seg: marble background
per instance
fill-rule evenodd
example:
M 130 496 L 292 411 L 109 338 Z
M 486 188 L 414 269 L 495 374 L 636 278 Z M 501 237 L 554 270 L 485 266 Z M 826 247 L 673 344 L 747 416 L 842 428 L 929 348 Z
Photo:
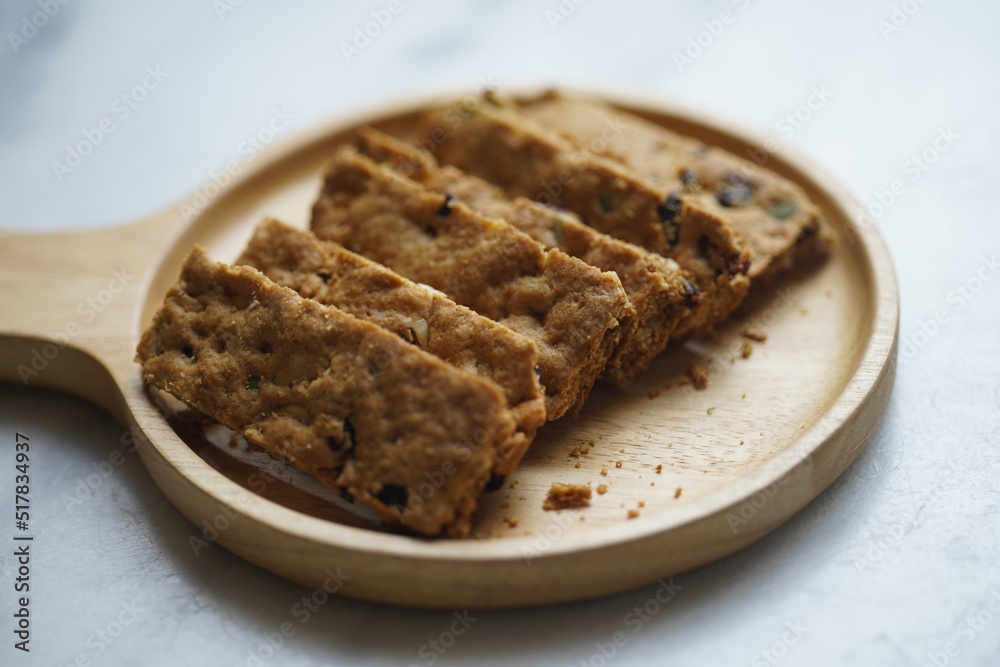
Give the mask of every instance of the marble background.
M 475 88 L 483 78 L 501 86 L 531 83 L 623 88 L 677 101 L 781 137 L 848 187 L 873 214 L 895 260 L 901 292 L 901 365 L 887 416 L 868 448 L 847 473 L 787 525 L 739 554 L 677 578 L 683 590 L 606 662 L 615 665 L 1000 665 L 1000 283 L 998 273 L 1000 192 L 997 4 L 984 0 L 796 2 L 792 0 L 627 1 L 589 0 L 399 1 L 391 21 L 357 53 L 344 48 L 388 1 L 345 3 L 218 0 L 133 3 L 104 1 L 4 0 L 0 8 L 0 231 L 9 232 L 105 228 L 149 215 L 181 201 L 239 154 L 240 144 L 279 111 L 291 116 L 287 136 L 351 110 L 409 94 Z M 8 463 L 14 431 L 29 432 L 36 443 L 33 507 L 40 534 L 35 544 L 32 653 L 12 649 L 13 557 L 4 546 L 0 563 L 0 663 L 7 665 L 249 665 L 306 591 L 213 547 L 196 558 L 186 544 L 192 529 L 151 484 L 138 461 L 130 458 L 80 507 L 62 501 L 118 444 L 121 427 L 88 403 L 46 391 L 0 386 L 0 435 Z M 602 665 L 600 649 L 654 590 L 646 588 L 588 602 L 521 611 L 473 612 L 476 622 L 442 655 L 427 648 L 450 624 L 453 616 L 332 598 L 262 665 Z M 9 471 L 0 474 L 0 517 L 14 509 Z M 72 166 L 66 148 L 87 140 L 96 146 Z

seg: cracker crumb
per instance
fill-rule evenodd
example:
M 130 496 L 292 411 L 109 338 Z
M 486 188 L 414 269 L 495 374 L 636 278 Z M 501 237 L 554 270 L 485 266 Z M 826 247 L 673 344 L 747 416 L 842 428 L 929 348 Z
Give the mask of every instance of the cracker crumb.
M 749 340 L 744 340 L 742 344 L 741 355 L 742 358 L 745 359 L 749 358 L 753 352 L 753 343 Z
M 758 329 L 746 323 L 741 329 L 741 335 L 744 337 L 757 342 L 763 342 L 767 340 L 767 335 Z
M 627 513 L 627 517 L 628 519 L 632 519 L 636 518 L 640 515 L 639 514 L 638 510 L 633 509 L 629 509 Z
M 566 509 L 575 509 L 590 506 L 591 490 L 589 486 L 553 482 L 543 505 L 543 510 L 548 511 Z
M 616 461 L 615 466 L 617 468 L 621 468 L 623 467 L 623 463 L 620 459 L 619 461 Z
M 655 482 L 650 482 L 650 486 L 655 486 Z
M 576 469 L 580 469 L 581 468 L 581 464 L 580 462 L 576 462 L 574 466 Z
M 744 439 L 743 441 L 742 439 L 739 444 L 742 445 L 746 444 L 745 443 Z
M 682 493 L 682 487 L 678 487 L 675 489 L 674 496 L 675 499 L 680 497 Z
M 605 484 L 601 484 L 596 487 L 597 494 L 602 495 L 606 493 L 609 487 Z
M 638 501 L 638 507 L 640 508 L 644 508 L 645 506 L 645 502 L 643 501 Z
M 593 441 L 590 441 L 590 446 L 582 443 L 576 446 L 569 452 L 569 456 L 575 458 L 579 458 L 588 455 L 591 447 L 593 445 Z
M 519 522 L 517 518 L 511 517 L 503 517 L 503 521 L 511 528 L 516 528 Z
M 602 467 L 600 473 L 603 476 L 607 476 L 608 474 L 608 470 L 606 467 Z
M 660 394 L 660 389 L 656 388 L 653 388 L 655 389 L 651 389 L 648 393 L 648 396 L 650 400 L 657 398 Z
M 696 390 L 702 390 L 706 389 L 709 383 L 709 372 L 707 368 L 697 364 L 693 364 L 687 369 L 686 373 L 687 377 Z
M 745 393 L 743 393 L 741 397 L 742 399 L 746 399 L 747 394 Z
M 658 464 L 655 469 L 655 471 L 657 474 L 661 474 L 662 472 L 662 468 L 663 468 L 662 464 Z

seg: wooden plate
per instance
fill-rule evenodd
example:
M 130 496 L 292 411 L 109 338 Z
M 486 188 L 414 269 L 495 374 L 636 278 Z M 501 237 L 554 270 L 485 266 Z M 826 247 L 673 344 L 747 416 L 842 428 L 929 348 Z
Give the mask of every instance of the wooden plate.
M 841 238 L 830 262 L 812 272 L 753 292 L 748 304 L 712 339 L 674 348 L 627 390 L 599 385 L 580 418 L 548 424 L 507 487 L 483 499 L 472 541 L 432 541 L 382 532 L 360 513 L 296 472 L 217 433 L 206 438 L 185 419 L 170 421 L 141 383 L 133 355 L 137 341 L 194 242 L 202 244 L 218 259 L 233 261 L 263 215 L 305 227 L 326 160 L 357 126 L 367 123 L 405 135 L 422 109 L 443 103 L 472 104 L 475 98 L 454 96 L 369 111 L 323 126 L 236 168 L 229 184 L 209 183 L 182 205 L 148 220 L 111 231 L 51 236 L 7 236 L 0 245 L 0 286 L 4 291 L 0 378 L 10 382 L 61 388 L 91 398 L 127 424 L 152 479 L 193 524 L 191 548 L 214 543 L 289 579 L 365 599 L 426 607 L 478 608 L 535 605 L 587 598 L 621 591 L 705 564 L 746 546 L 783 523 L 840 475 L 866 444 L 886 408 L 895 369 L 898 305 L 893 267 L 876 229 L 853 222 L 860 206 L 815 166 L 766 138 L 673 105 L 616 97 L 610 101 L 669 127 L 754 159 L 801 184 L 823 209 Z M 591 508 L 576 511 L 542 512 L 545 491 L 555 481 L 589 484 L 595 489 Z M 684 372 L 694 362 L 710 368 L 712 381 L 703 392 L 685 383 Z M 745 360 L 740 329 L 746 322 L 768 335 Z

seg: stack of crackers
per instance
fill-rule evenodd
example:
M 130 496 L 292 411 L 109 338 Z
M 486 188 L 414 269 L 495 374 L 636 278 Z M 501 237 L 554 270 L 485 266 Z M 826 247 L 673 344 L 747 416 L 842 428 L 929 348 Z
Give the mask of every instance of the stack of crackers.
M 829 254 L 833 240 L 819 209 L 798 186 L 745 160 L 595 100 L 551 94 L 516 102 L 490 92 L 469 105 L 431 110 L 407 140 L 366 127 L 333 155 L 307 232 L 267 218 L 234 265 L 217 264 L 196 246 L 137 349 L 144 379 L 313 476 L 331 489 L 373 508 L 386 524 L 425 536 L 466 537 L 479 495 L 499 487 L 516 466 L 544 422 L 579 413 L 599 377 L 624 387 L 673 341 L 704 335 L 733 312 L 751 285 L 797 266 L 811 266 Z

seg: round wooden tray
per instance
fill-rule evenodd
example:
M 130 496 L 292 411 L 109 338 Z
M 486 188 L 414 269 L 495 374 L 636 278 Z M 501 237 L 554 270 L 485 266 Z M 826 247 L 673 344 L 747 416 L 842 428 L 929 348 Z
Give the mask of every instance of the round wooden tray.
M 853 222 L 859 205 L 814 165 L 762 136 L 666 103 L 616 96 L 609 101 L 678 131 L 755 159 L 801 184 L 824 211 L 839 237 L 833 257 L 822 267 L 752 291 L 750 299 L 713 339 L 673 347 L 628 390 L 599 384 L 580 417 L 547 424 L 508 485 L 481 500 L 472 540 L 434 541 L 382 532 L 359 512 L 295 471 L 226 437 L 207 437 L 181 416 L 173 419 L 143 386 L 133 356 L 136 343 L 193 244 L 200 243 L 217 259 L 233 261 L 265 214 L 305 227 L 326 160 L 357 126 L 367 123 L 401 136 L 409 133 L 420 110 L 473 97 L 433 98 L 365 112 L 317 129 L 238 167 L 230 184 L 207 184 L 185 203 L 153 218 L 114 231 L 42 237 L 12 235 L 4 240 L 0 284 L 12 297 L 4 306 L 0 379 L 61 388 L 95 399 L 129 426 L 152 479 L 193 524 L 194 538 L 219 544 L 262 567 L 309 586 L 333 588 L 353 597 L 416 606 L 462 608 L 513 607 L 582 599 L 622 591 L 705 564 L 740 549 L 782 524 L 843 473 L 868 441 L 886 408 L 895 370 L 898 300 L 892 264 L 876 229 Z M 592 506 L 583 510 L 544 512 L 541 505 L 550 485 L 555 481 L 592 485 Z M 700 392 L 684 380 L 685 369 L 696 362 L 711 369 L 710 386 Z M 768 335 L 743 359 L 744 323 Z M 90 319 L 81 305 L 90 298 L 102 308 Z

